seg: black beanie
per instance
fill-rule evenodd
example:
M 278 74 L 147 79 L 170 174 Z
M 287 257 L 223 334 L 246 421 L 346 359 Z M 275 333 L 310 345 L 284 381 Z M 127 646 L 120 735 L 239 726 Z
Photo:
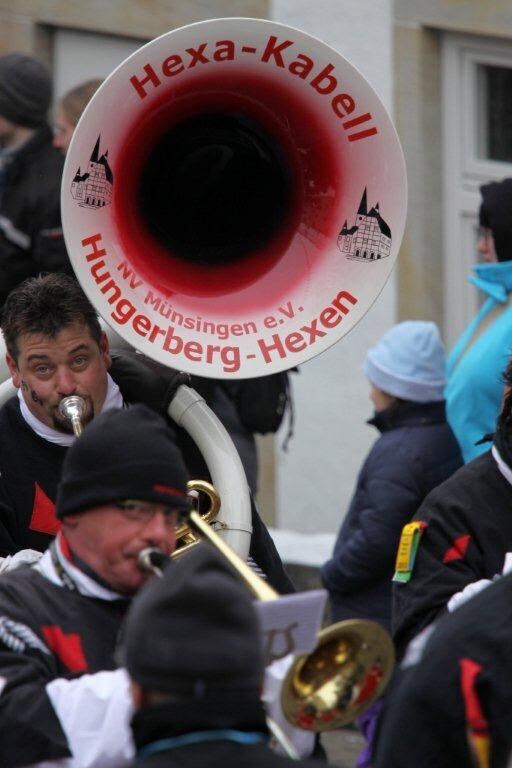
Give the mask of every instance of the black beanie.
M 127 409 L 109 410 L 95 418 L 85 429 L 83 433 L 68 450 L 64 461 L 57 495 L 56 514 L 58 518 L 113 502 L 131 499 L 158 503 L 182 509 L 188 508 L 187 489 L 187 475 L 181 454 L 174 441 L 173 436 L 162 417 L 143 405 L 136 405 Z
M 488 228 L 492 231 L 496 253 L 498 261 L 507 261 L 512 259 L 512 178 L 507 178 L 499 182 L 491 182 L 480 187 L 482 199 L 479 215 L 479 222 L 481 226 Z
M 52 85 L 50 75 L 44 64 L 36 59 L 21 53 L 12 53 L 0 57 L 0 116 L 19 126 L 32 127 L 37 127 L 46 121 L 52 97 Z
M 263 646 L 257 615 L 248 590 L 224 559 L 208 544 L 202 543 L 165 569 L 163 578 L 152 582 L 136 596 L 128 613 L 124 633 L 123 660 L 131 678 L 147 689 L 164 693 L 177 700 L 211 699 L 223 694 L 243 693 L 259 697 L 264 672 Z

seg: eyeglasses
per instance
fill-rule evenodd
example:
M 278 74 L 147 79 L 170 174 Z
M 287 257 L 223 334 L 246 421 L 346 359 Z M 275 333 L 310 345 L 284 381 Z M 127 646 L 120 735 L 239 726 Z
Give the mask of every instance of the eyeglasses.
M 158 504 L 136 500 L 123 500 L 114 503 L 114 506 L 122 512 L 124 517 L 128 520 L 144 525 L 148 524 L 159 511 L 164 515 L 165 523 L 171 527 L 177 527 L 183 523 L 187 518 L 188 510 L 181 508 L 168 507 Z

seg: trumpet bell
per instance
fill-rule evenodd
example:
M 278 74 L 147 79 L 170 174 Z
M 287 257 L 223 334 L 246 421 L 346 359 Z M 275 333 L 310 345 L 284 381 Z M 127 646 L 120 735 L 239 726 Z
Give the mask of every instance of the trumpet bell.
M 284 682 L 281 695 L 281 705 L 286 719 L 296 727 L 317 732 L 335 730 L 353 721 L 382 693 L 392 674 L 395 656 L 393 643 L 388 633 L 379 625 L 371 621 L 347 620 L 330 626 L 320 632 L 317 646 L 312 653 L 297 658 L 290 668 Z

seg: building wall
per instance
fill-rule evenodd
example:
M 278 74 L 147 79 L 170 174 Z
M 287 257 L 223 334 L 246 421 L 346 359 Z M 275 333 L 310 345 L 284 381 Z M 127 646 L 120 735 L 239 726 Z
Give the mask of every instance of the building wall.
M 299 374 L 292 375 L 296 413 L 295 434 L 286 453 L 278 448 L 277 475 L 278 506 L 277 527 L 307 533 L 336 531 L 345 513 L 361 463 L 376 435 L 375 430 L 365 425 L 372 412 L 368 384 L 361 370 L 365 352 L 395 321 L 395 278 L 392 277 L 372 308 L 351 333 L 322 355 L 302 366 Z M 274 0 L 271 11 L 275 19 L 303 29 L 334 47 L 362 72 L 390 111 L 392 103 L 392 1 L 356 0 L 342 3 L 325 0 Z M 402 268 L 400 255 L 393 275 Z
M 172 0 L 111 0 L 107 3 L 102 0 L 17 0 L 0 0 L 0 52 L 16 49 L 31 52 L 39 51 L 38 27 L 45 27 L 50 33 L 52 28 L 61 27 L 149 40 L 171 29 L 205 19 L 229 16 L 266 16 L 268 0 Z
M 461 2 L 446 0 L 395 0 L 394 53 L 395 109 L 397 127 L 404 148 L 409 178 L 409 201 L 408 222 L 402 247 L 400 268 L 397 274 L 398 284 L 398 312 L 400 318 L 433 319 L 443 328 L 445 316 L 443 288 L 446 276 L 446 260 L 452 256 L 443 252 L 443 232 L 447 223 L 443 215 L 443 210 L 442 79 L 441 69 L 442 35 L 446 32 L 458 32 L 507 40 L 512 39 L 512 14 L 509 0 L 468 0 Z

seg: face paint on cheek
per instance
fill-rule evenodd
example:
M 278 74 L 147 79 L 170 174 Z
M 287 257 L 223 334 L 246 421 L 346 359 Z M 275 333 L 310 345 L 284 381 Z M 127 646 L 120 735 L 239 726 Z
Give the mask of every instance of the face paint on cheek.
M 43 401 L 39 396 L 35 390 L 31 389 L 30 390 L 30 394 L 32 399 L 34 403 L 38 404 L 43 405 Z
M 21 386 L 23 390 L 23 391 L 28 392 L 29 388 L 27 383 L 23 380 L 21 382 Z

